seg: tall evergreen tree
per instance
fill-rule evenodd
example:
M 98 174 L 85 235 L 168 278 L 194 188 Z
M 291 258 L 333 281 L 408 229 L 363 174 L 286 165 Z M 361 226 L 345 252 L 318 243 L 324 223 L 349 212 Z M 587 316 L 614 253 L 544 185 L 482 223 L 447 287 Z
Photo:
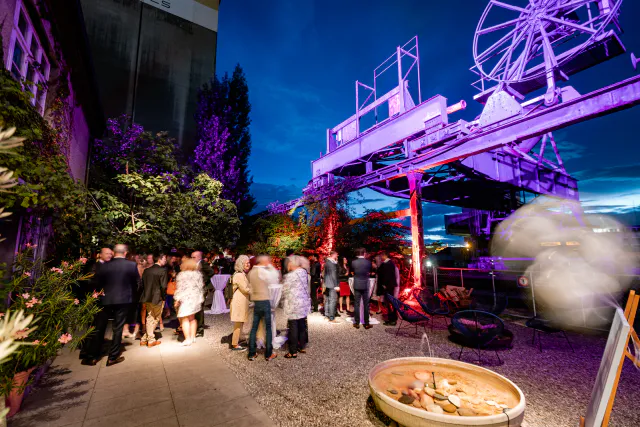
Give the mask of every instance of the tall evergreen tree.
M 239 216 L 244 219 L 255 206 L 255 200 L 249 191 L 252 181 L 248 168 L 248 161 L 251 151 L 251 137 L 249 128 L 251 121 L 249 116 L 251 109 L 248 94 L 248 87 L 244 73 L 241 67 L 237 64 L 231 78 L 226 73 L 221 80 L 216 75 L 199 91 L 198 108 L 195 116 L 199 141 L 196 150 L 196 164 L 200 170 L 221 181 L 224 185 L 223 196 L 236 204 Z M 214 156 L 210 159 L 206 159 L 207 156 Z

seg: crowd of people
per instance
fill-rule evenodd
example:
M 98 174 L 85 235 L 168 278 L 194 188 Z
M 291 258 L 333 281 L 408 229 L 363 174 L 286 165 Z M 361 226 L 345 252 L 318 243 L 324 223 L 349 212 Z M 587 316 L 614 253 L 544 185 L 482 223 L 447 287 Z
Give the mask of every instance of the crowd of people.
M 194 251 L 188 256 L 174 250 L 168 253 L 130 254 L 126 245 L 119 244 L 112 248 L 102 248 L 91 268 L 94 274 L 88 286 L 95 291 L 102 309 L 94 320 L 94 333 L 81 351 L 82 364 L 95 365 L 100 358 L 108 321 L 112 320 L 112 341 L 108 354 L 107 367 L 124 361 L 121 350 L 123 338 L 139 338 L 141 346 L 154 347 L 163 343 L 156 338 L 156 328 L 164 329 L 163 318 L 169 318 L 174 311 L 179 323 L 173 334 L 184 336 L 181 345 L 190 347 L 204 332 L 204 307 L 207 293 L 213 289 L 211 278 L 216 274 L 231 274 L 226 294 L 230 308 L 230 319 L 233 325 L 230 339 L 232 351 L 248 351 L 248 360 L 257 359 L 257 334 L 262 321 L 265 329 L 265 358 L 268 362 L 278 356 L 273 352 L 272 333 L 272 310 L 269 289 L 270 284 L 282 283 L 282 308 L 288 324 L 288 352 L 283 356 L 288 359 L 297 358 L 300 353 L 304 354 L 309 340 L 308 315 L 319 311 L 321 302 L 324 316 L 330 324 L 339 323 L 339 316 L 350 311 L 352 293 L 354 306 L 354 328 L 370 329 L 370 287 L 375 283 L 375 294 L 378 304 L 378 315 L 385 308 L 388 318 L 384 325 L 395 325 L 397 318 L 392 305 L 383 298 L 387 294 L 397 296 L 400 282 L 399 270 L 386 252 L 370 260 L 364 248 L 356 249 L 356 258 L 350 262 L 334 251 L 322 263 L 315 253 L 307 258 L 288 250 L 277 269 L 268 255 L 241 255 L 235 258 L 229 253 L 217 254 Z M 243 342 L 242 337 L 244 326 L 251 324 L 250 332 Z M 359 318 L 362 305 L 364 316 Z

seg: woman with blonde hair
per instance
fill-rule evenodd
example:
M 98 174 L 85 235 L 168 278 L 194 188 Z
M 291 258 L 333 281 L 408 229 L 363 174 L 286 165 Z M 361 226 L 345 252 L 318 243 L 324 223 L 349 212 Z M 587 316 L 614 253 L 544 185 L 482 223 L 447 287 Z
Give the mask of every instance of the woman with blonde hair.
M 311 300 L 309 292 L 309 288 L 310 278 L 307 270 L 309 263 L 307 259 L 302 256 L 290 256 L 288 265 L 289 273 L 285 277 L 283 288 L 283 307 L 286 318 L 287 316 L 289 329 L 288 336 L 289 352 L 283 357 L 288 358 L 297 358 L 297 352 L 306 353 L 304 348 L 308 341 L 306 322 L 306 318 L 311 311 Z
M 240 255 L 235 263 L 235 272 L 232 278 L 232 298 L 230 308 L 230 317 L 234 325 L 232 337 L 232 351 L 244 351 L 247 349 L 239 345 L 239 340 L 244 323 L 248 321 L 249 306 L 250 286 L 247 273 L 251 267 L 249 257 L 245 255 Z
M 198 271 L 196 261 L 192 259 L 185 259 L 180 266 L 181 271 L 176 278 L 176 288 L 174 296 L 175 305 L 177 309 L 177 315 L 181 323 L 184 337 L 183 346 L 189 346 L 195 342 L 195 337 L 197 329 L 197 323 L 194 315 L 199 312 L 204 301 L 204 284 L 202 274 Z

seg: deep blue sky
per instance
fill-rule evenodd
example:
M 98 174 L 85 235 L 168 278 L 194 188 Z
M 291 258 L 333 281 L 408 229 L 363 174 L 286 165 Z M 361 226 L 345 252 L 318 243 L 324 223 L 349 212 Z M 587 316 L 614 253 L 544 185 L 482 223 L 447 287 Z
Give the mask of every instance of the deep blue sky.
M 370 85 L 374 68 L 414 35 L 419 36 L 423 100 L 438 93 L 448 98 L 450 104 L 464 98 L 471 106 L 455 118 L 472 119 L 481 111 L 472 98 L 476 91 L 470 86 L 475 77 L 468 69 L 473 65 L 472 40 L 479 17 L 487 4 L 487 0 L 451 0 L 445 1 L 317 0 L 228 0 L 221 3 L 218 39 L 217 72 L 231 71 L 237 62 L 245 69 L 250 90 L 253 150 L 250 165 L 254 180 L 253 192 L 261 208 L 273 200 L 284 201 L 298 196 L 311 177 L 310 162 L 326 150 L 326 129 L 335 126 L 354 113 L 356 79 Z M 586 211 L 621 214 L 626 222 L 635 222 L 634 206 L 640 205 L 640 107 L 555 132 L 567 170 L 579 179 L 580 196 Z M 621 24 L 626 33 L 621 37 L 628 50 L 626 54 L 572 77 L 571 83 L 581 94 L 634 75 L 628 53 L 633 52 L 640 57 L 640 0 L 626 0 L 622 8 Z M 434 239 L 444 235 L 442 214 L 460 210 L 450 207 L 427 205 L 425 209 L 425 235 Z M 363 194 L 369 208 L 391 210 L 408 207 L 407 202 L 383 197 L 366 190 Z

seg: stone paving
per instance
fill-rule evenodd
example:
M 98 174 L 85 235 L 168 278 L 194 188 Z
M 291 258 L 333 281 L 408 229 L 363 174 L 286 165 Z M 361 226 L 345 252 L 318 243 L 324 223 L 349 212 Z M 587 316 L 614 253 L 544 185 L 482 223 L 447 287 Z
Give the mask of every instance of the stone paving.
M 24 400 L 21 412 L 9 420 L 8 427 L 79 427 L 110 426 L 127 427 L 142 426 L 165 427 L 272 427 L 273 423 L 215 351 L 203 339 L 190 347 L 181 347 L 170 328 L 163 332 L 162 344 L 153 348 L 140 347 L 139 341 L 126 340 L 125 362 L 106 368 L 106 357 L 97 366 L 82 366 L 77 351 L 64 353 L 58 357 L 36 390 Z

